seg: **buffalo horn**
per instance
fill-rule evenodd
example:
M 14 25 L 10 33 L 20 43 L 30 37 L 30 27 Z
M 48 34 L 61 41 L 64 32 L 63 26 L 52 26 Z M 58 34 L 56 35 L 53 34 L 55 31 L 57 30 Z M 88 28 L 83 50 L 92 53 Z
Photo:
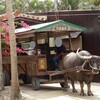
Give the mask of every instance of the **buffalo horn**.
M 83 56 L 78 53 L 80 49 L 81 48 L 78 48 L 76 53 L 78 58 L 86 60 L 91 59 L 92 58 L 91 54 L 90 56 Z

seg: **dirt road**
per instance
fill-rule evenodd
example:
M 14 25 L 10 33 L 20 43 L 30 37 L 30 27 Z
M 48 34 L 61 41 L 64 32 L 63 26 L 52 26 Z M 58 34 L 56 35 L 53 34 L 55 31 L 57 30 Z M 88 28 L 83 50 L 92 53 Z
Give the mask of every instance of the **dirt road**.
M 41 85 L 41 86 L 40 90 L 36 91 L 33 91 L 31 87 L 31 85 L 21 85 L 21 91 L 23 96 L 27 98 L 23 100 L 100 100 L 100 83 L 92 83 L 92 91 L 94 95 L 95 96 L 80 96 L 79 93 L 80 89 L 79 84 L 76 84 L 76 88 L 78 91 L 78 93 L 72 93 L 71 89 L 71 85 L 70 88 L 67 92 L 63 92 L 63 91 L 60 86 L 59 84 L 49 84 Z M 85 93 L 86 91 L 86 84 L 85 86 Z

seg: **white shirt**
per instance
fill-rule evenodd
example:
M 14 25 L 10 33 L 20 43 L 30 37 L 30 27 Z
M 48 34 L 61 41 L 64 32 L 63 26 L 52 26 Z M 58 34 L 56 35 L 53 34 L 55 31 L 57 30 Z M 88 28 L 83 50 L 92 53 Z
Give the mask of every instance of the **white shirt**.
M 28 55 L 33 55 L 34 50 L 30 47 L 29 48 Z

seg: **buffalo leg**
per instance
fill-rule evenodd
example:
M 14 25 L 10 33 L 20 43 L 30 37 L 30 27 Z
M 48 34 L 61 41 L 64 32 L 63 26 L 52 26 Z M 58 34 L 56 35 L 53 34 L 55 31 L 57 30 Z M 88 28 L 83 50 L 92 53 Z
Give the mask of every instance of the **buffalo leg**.
M 71 84 L 73 89 L 72 90 L 75 94 L 77 91 L 75 88 L 74 84 L 74 80 L 71 80 Z
M 89 84 L 91 83 L 87 84 L 87 90 L 88 88 L 87 93 L 88 96 L 93 96 L 93 93 L 91 91 L 91 84 Z
M 84 88 L 84 84 L 85 83 L 81 82 L 80 83 L 81 90 L 80 95 L 84 96 L 85 95 L 86 95 L 84 92 L 83 86 Z
M 69 87 L 68 82 L 68 78 L 67 74 L 64 74 L 65 83 L 64 86 L 63 91 L 67 91 L 67 90 Z

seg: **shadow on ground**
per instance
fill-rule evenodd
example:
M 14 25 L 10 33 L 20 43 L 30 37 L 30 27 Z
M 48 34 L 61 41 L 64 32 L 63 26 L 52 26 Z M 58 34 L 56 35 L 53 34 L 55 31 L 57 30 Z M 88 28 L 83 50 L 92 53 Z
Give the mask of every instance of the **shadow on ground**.
M 41 85 L 40 90 L 36 91 L 32 90 L 31 85 L 32 84 L 28 85 L 25 85 L 21 84 L 21 88 L 22 94 L 23 94 L 28 97 L 30 98 L 27 100 L 34 100 L 32 99 L 37 100 L 100 100 L 100 84 L 98 83 L 93 83 L 92 85 L 92 89 L 91 89 L 94 95 L 95 96 L 80 96 L 79 94 L 80 88 L 79 84 L 76 84 L 76 88 L 78 91 L 78 93 L 72 93 L 71 87 L 69 88 L 67 92 L 63 92 L 63 91 L 59 84 L 45 84 Z M 86 94 L 87 87 L 85 85 L 84 89 Z

